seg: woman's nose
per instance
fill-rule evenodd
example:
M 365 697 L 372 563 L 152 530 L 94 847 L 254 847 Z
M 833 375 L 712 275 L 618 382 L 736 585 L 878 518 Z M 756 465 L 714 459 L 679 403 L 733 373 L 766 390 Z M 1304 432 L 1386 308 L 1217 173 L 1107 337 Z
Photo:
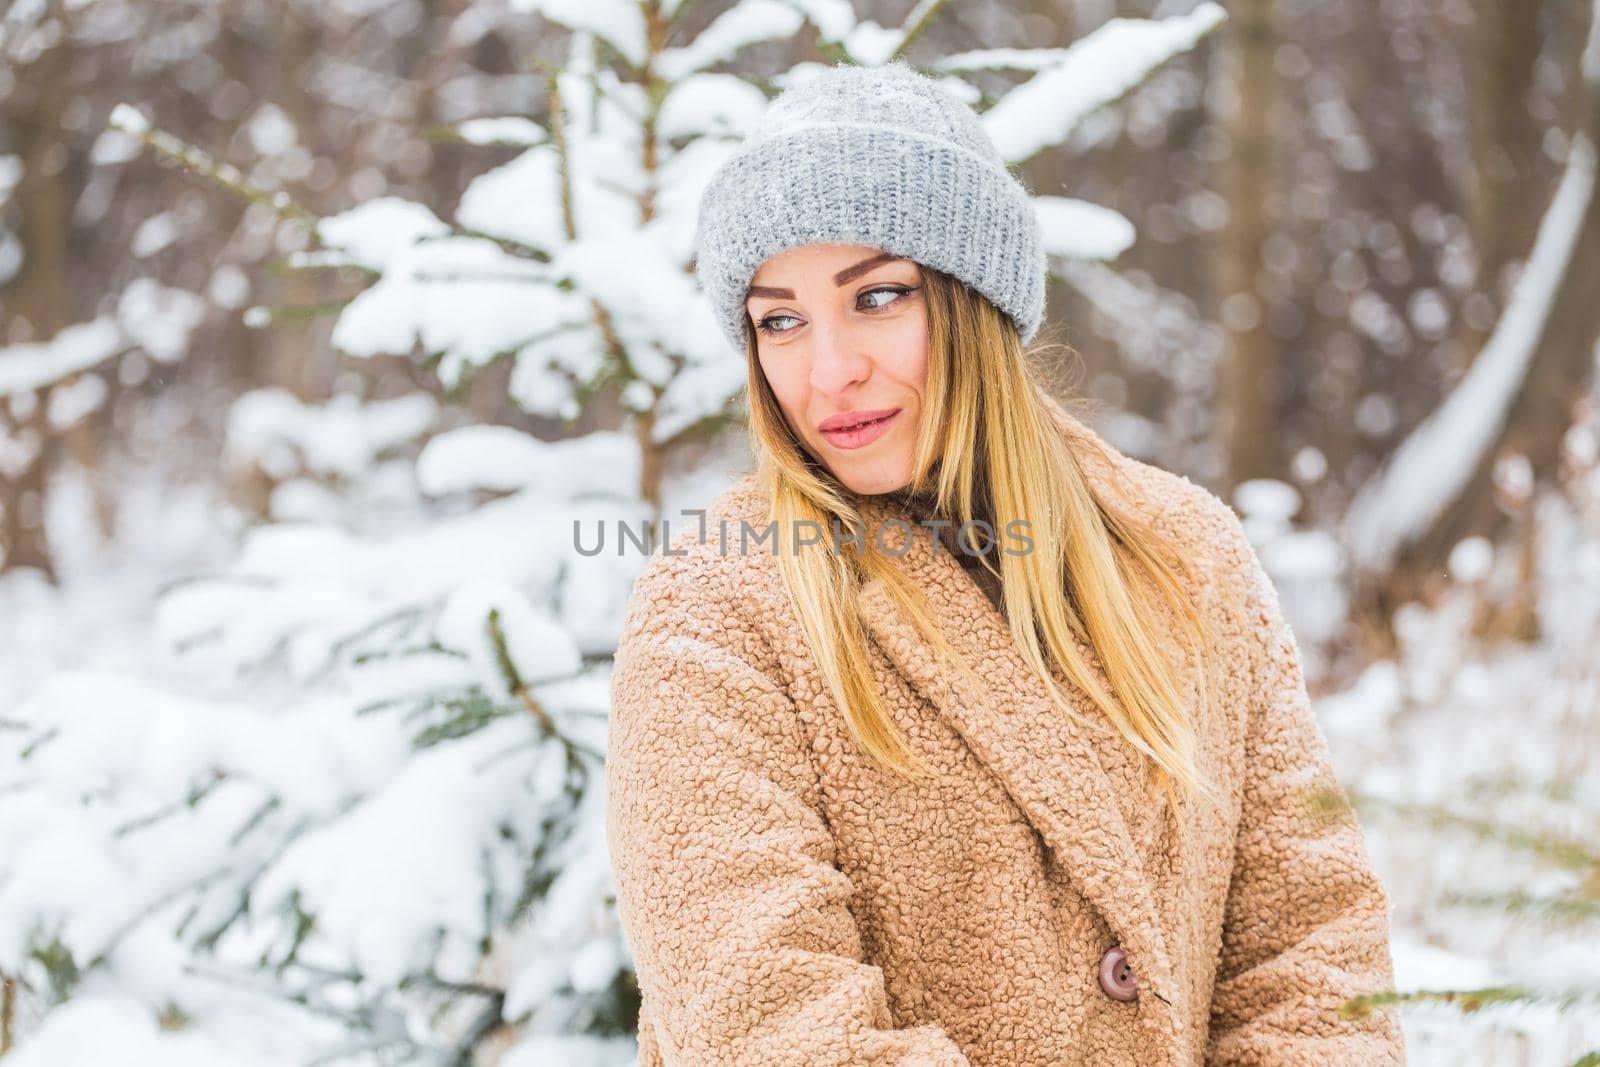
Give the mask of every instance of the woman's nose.
M 813 330 L 814 347 L 810 378 L 812 388 L 824 393 L 836 394 L 870 374 L 871 359 L 859 346 L 848 328 L 833 326 Z

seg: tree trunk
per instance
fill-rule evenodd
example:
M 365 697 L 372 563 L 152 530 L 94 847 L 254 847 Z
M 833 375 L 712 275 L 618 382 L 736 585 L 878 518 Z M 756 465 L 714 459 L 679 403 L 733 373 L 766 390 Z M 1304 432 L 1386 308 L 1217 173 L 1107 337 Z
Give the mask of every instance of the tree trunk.
M 1275 476 L 1280 472 L 1278 403 L 1282 392 L 1280 359 L 1257 282 L 1262 270 L 1263 244 L 1271 231 L 1269 200 L 1271 176 L 1270 110 L 1275 94 L 1273 0 L 1244 0 L 1230 9 L 1230 24 L 1224 35 L 1230 49 L 1234 71 L 1231 113 L 1221 120 L 1229 136 L 1230 151 L 1222 182 L 1229 207 L 1228 223 L 1219 240 L 1216 265 L 1221 315 L 1226 335 L 1224 397 L 1228 415 L 1227 444 L 1229 489 L 1246 479 Z
M 1498 308 L 1505 300 L 1497 284 L 1504 267 L 1531 246 L 1537 217 L 1528 212 L 1507 210 L 1534 187 L 1540 173 L 1541 125 L 1531 120 L 1528 103 L 1541 43 L 1539 22 L 1542 5 L 1521 0 L 1490 0 L 1475 5 L 1468 68 L 1468 125 L 1473 167 L 1467 190 L 1467 217 L 1479 268 L 1479 288 L 1487 290 Z M 1463 324 L 1461 338 L 1468 352 L 1479 350 L 1487 334 Z
M 8 288 L 5 339 L 10 342 L 47 341 L 72 320 L 67 270 L 69 209 L 66 173 L 68 161 L 60 120 L 66 101 L 71 46 L 64 42 L 44 51 L 22 75 L 23 91 L 8 101 L 7 113 L 24 170 L 15 194 L 21 210 L 20 239 L 24 255 L 20 272 Z M 51 441 L 43 397 L 36 397 L 37 407 L 18 418 L 13 408 L 6 412 L 24 438 L 35 436 L 38 443 L 31 457 L 5 476 L 0 504 L 0 550 L 5 554 L 0 568 L 37 567 L 54 581 L 55 575 L 42 516 Z
M 278 62 L 278 82 L 271 97 L 293 124 L 298 139 L 310 138 L 316 128 L 311 114 L 312 98 L 305 88 L 310 58 L 316 49 L 316 30 L 309 21 L 313 16 L 294 5 L 283 5 L 279 10 L 276 26 L 275 51 Z M 287 390 L 303 401 L 322 400 L 329 391 L 312 369 L 312 326 L 309 319 L 295 318 L 275 325 L 265 343 L 267 354 L 267 383 Z M 317 280 L 305 271 L 288 270 L 272 282 L 270 302 L 287 308 L 311 305 L 321 297 Z

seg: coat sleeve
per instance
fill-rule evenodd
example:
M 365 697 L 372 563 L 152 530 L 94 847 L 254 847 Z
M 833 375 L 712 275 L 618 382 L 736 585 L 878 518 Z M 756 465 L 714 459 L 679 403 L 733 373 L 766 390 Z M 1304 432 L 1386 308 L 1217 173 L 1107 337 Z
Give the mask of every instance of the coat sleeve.
M 634 961 L 655 1054 L 666 1067 L 880 1065 L 967 1067 L 967 1057 L 937 1026 L 893 1029 L 882 968 L 863 961 L 862 939 L 847 904 L 854 886 L 834 862 L 834 841 L 818 806 L 819 788 L 788 693 L 741 654 L 738 625 L 711 578 L 652 566 L 637 583 L 614 666 L 607 761 L 606 826 L 620 918 Z
M 1375 1009 L 1362 1019 L 1340 1019 L 1339 1005 L 1351 996 L 1394 989 L 1386 892 L 1372 869 L 1362 829 L 1349 809 L 1335 819 L 1318 818 L 1306 805 L 1311 791 L 1327 789 L 1348 800 L 1332 769 L 1328 744 L 1315 718 L 1303 678 L 1297 642 L 1281 611 L 1278 594 L 1237 518 L 1224 503 L 1231 532 L 1233 564 L 1247 582 L 1241 624 L 1250 659 L 1243 798 L 1216 982 L 1212 997 L 1206 1065 L 1230 1066 L 1323 1064 L 1393 1065 L 1406 1062 L 1400 1024 L 1390 1013 Z

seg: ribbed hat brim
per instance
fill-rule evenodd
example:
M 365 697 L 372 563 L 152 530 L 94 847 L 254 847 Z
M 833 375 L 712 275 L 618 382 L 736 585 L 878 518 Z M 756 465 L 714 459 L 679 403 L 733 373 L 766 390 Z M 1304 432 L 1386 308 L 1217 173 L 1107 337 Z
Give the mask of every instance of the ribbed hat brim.
M 862 244 L 903 256 L 966 281 L 1015 322 L 1024 343 L 1035 337 L 1044 311 L 1046 262 L 1037 219 L 1027 190 L 1002 167 L 950 143 L 895 128 L 833 124 L 797 128 L 752 144 L 722 164 L 702 194 L 696 237 L 696 272 L 734 349 L 743 350 L 744 299 L 753 275 L 765 260 L 789 248 L 815 243 Z

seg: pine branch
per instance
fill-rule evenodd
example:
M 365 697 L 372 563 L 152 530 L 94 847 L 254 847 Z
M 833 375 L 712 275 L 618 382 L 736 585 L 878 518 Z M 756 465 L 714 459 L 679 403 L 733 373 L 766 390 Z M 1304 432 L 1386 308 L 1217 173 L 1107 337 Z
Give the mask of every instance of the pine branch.
M 1414 803 L 1387 799 L 1374 794 L 1351 791 L 1351 800 L 1360 807 L 1383 811 L 1405 819 L 1418 820 L 1435 830 L 1463 830 L 1482 840 L 1537 855 L 1565 868 L 1587 873 L 1600 871 L 1600 852 L 1589 842 L 1519 825 L 1503 824 L 1483 817 L 1463 815 L 1438 805 Z
M 17 997 L 17 981 L 9 975 L 0 973 L 0 1057 L 11 1050 L 13 1040 L 12 1036 L 13 1022 Z
M 412 738 L 412 745 L 418 749 L 427 748 L 439 743 L 464 737 L 514 713 L 514 709 L 496 703 L 480 690 L 474 687 L 466 695 L 445 700 L 443 706 L 455 714 L 450 718 L 427 727 Z
M 72 953 L 58 935 L 43 942 L 30 942 L 26 955 L 44 967 L 49 984 L 48 999 L 51 1004 L 59 1004 L 70 998 L 77 987 L 83 973 Z
M 566 119 L 558 77 L 554 70 L 548 70 L 547 76 L 550 135 L 557 154 L 561 216 L 563 232 L 569 242 L 577 241 L 578 236 L 573 203 L 574 199 L 571 170 L 571 158 L 566 129 Z M 626 349 L 616 331 L 608 310 L 598 298 L 591 296 L 590 303 L 596 326 L 600 332 L 607 361 L 616 366 L 628 365 Z
M 1543 781 L 1531 781 L 1519 772 L 1502 771 L 1497 773 L 1479 773 L 1468 778 L 1464 787 L 1464 794 L 1469 799 L 1499 799 L 1511 796 L 1532 796 L 1542 800 L 1570 803 L 1579 799 L 1577 781 L 1558 779 Z
M 246 309 L 242 317 L 244 325 L 252 329 L 261 329 L 284 321 L 306 321 L 341 311 L 354 300 L 352 296 L 303 305 L 253 305 Z
M 1600 988 L 1581 988 L 1562 991 L 1533 989 L 1528 987 L 1511 985 L 1462 990 L 1424 990 L 1408 992 L 1389 991 L 1363 995 L 1347 1000 L 1341 1008 L 1341 1017 L 1348 1019 L 1365 1017 L 1373 1009 L 1395 1004 L 1418 1003 L 1445 1003 L 1454 1005 L 1467 1014 L 1474 1013 L 1484 1008 L 1504 1004 L 1546 1005 L 1555 1007 L 1558 1012 L 1566 1012 L 1585 1003 L 1600 1003 Z
M 1497 910 L 1510 915 L 1537 919 L 1546 927 L 1553 928 L 1600 921 L 1600 900 L 1578 896 L 1536 896 L 1520 890 L 1507 893 L 1474 893 L 1451 891 L 1440 894 L 1439 901 L 1446 905 Z
M 208 153 L 149 123 L 141 114 L 127 105 L 119 105 L 110 116 L 110 125 L 134 137 L 186 171 L 207 179 L 250 202 L 268 208 L 282 221 L 303 229 L 314 235 L 318 219 L 314 214 L 301 206 L 285 191 L 269 189 L 251 182 L 236 166 L 216 159 Z
M 909 46 L 927 27 L 946 5 L 947 0 L 920 0 L 916 7 L 908 14 L 903 24 L 902 39 L 891 54 L 890 59 L 902 57 Z
M 113 837 L 121 837 L 155 824 L 187 808 L 193 808 L 220 784 L 227 779 L 226 773 L 214 767 L 210 778 L 200 785 L 191 785 L 186 795 L 153 811 L 118 824 L 111 831 Z
M 236 166 L 217 159 L 201 149 L 151 124 L 134 109 L 120 104 L 112 113 L 110 125 L 134 137 L 186 171 L 208 180 L 249 202 L 266 207 L 283 222 L 307 232 L 317 247 L 322 247 L 318 230 L 321 218 L 297 202 L 284 190 L 267 188 L 251 182 Z M 503 236 L 447 224 L 446 231 L 428 239 L 456 238 L 488 240 L 510 255 L 539 262 L 549 262 L 551 257 L 543 250 Z M 374 273 L 358 264 L 344 265 Z

